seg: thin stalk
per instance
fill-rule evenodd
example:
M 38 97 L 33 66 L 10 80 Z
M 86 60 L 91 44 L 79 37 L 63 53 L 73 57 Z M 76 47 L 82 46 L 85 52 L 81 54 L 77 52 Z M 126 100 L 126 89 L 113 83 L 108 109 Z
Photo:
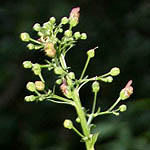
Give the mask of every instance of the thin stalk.
M 86 63 L 83 70 L 79 80 L 81 80 L 82 79 L 84 75 L 88 65 L 90 60 L 90 57 L 88 56 Z
M 121 101 L 120 96 L 116 101 L 108 110 L 108 111 L 112 111 L 114 108 L 120 101 L 120 99 Z
M 62 53 L 60 56 L 60 62 L 64 70 L 67 70 L 67 67 L 64 56 Z
M 45 82 L 43 78 L 41 73 L 40 72 L 39 77 L 44 84 Z
M 83 138 L 84 138 L 84 134 L 83 136 L 75 127 L 71 128 L 80 136 Z
M 31 38 L 30 37 L 30 41 L 32 41 L 33 42 L 41 45 L 41 42 L 38 41 Z

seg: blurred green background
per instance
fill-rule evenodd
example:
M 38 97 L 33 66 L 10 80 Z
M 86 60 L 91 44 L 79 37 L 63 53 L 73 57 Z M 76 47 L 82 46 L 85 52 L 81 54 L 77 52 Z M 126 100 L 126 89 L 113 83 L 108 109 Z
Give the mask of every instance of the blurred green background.
M 23 99 L 25 95 L 29 94 L 25 88 L 26 83 L 30 80 L 34 81 L 37 78 L 28 70 L 23 69 L 22 64 L 23 60 L 32 60 L 32 62 L 40 62 L 44 57 L 37 52 L 27 51 L 26 44 L 19 39 L 20 32 L 29 32 L 31 36 L 35 37 L 35 33 L 32 29 L 33 24 L 37 22 L 42 23 L 48 20 L 51 16 L 55 16 L 58 20 L 64 16 L 69 16 L 69 12 L 73 7 L 80 6 L 81 10 L 80 23 L 75 30 L 88 33 L 88 39 L 85 41 L 81 41 L 68 54 L 67 59 L 69 66 L 72 66 L 72 70 L 76 72 L 77 77 L 81 72 L 86 59 L 86 51 L 96 46 L 100 46 L 96 51 L 96 57 L 91 62 L 87 71 L 90 76 L 99 75 L 105 73 L 115 66 L 121 68 L 121 74 L 115 78 L 113 83 L 109 84 L 101 83 L 101 91 L 99 95 L 98 103 L 104 111 L 116 100 L 120 91 L 131 78 L 133 81 L 134 93 L 129 100 L 123 102 L 128 106 L 128 110 L 117 117 L 111 115 L 99 117 L 93 122 L 97 124 L 97 130 L 101 133 L 96 146 L 96 150 L 146 150 L 150 149 L 150 60 L 150 0 L 54 0 L 6 0 L 0 2 L 0 149 L 7 150 L 69 150 L 84 149 L 84 144 L 79 142 L 80 138 L 75 133 L 63 128 L 63 122 L 65 118 L 76 118 L 75 111 L 70 107 L 47 102 L 37 103 L 25 103 Z M 91 83 L 81 90 L 81 96 L 82 102 L 89 110 L 92 103 Z

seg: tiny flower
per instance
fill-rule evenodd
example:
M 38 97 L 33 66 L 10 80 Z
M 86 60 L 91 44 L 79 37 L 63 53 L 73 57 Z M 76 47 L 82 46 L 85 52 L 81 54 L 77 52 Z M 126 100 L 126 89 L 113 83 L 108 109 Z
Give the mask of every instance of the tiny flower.
M 30 35 L 28 33 L 24 32 L 25 33 L 21 33 L 20 36 L 21 40 L 26 42 L 30 41 Z
M 36 31 L 40 31 L 41 29 L 41 25 L 39 23 L 35 23 L 37 24 L 34 24 L 33 29 Z
M 33 50 L 35 47 L 35 45 L 31 43 L 30 42 L 27 46 L 27 47 L 29 50 Z
M 56 50 L 53 43 L 46 43 L 44 49 L 45 53 L 47 56 L 52 58 L 55 57 L 56 53 Z
M 71 10 L 69 20 L 70 18 L 70 24 L 73 28 L 74 27 L 78 24 L 79 20 L 80 12 L 79 14 L 80 8 L 81 7 L 78 7 L 74 8 Z
M 66 24 L 67 24 L 69 20 L 68 19 L 67 17 L 63 17 L 61 20 L 61 23 L 65 25 Z
M 35 84 L 36 89 L 39 91 L 43 91 L 45 87 L 45 84 L 41 81 L 36 81 Z
M 122 113 L 123 112 L 127 110 L 127 106 L 123 104 L 123 105 L 120 106 L 119 109 Z
M 99 82 L 95 81 L 94 81 L 92 85 L 92 90 L 95 94 L 96 93 L 100 90 L 100 87 Z
M 64 33 L 65 36 L 67 37 L 71 37 L 72 35 L 72 31 L 70 30 L 66 30 Z
M 133 91 L 133 87 L 131 86 L 132 82 L 132 80 L 128 81 L 128 82 L 125 87 L 125 88 L 122 89 L 120 93 L 120 99 L 124 100 L 130 97 L 131 94 L 132 96 Z
M 56 18 L 55 17 L 51 17 L 50 19 L 50 23 L 54 24 L 56 22 Z
M 76 32 L 75 31 L 74 36 L 76 40 L 80 38 L 81 36 L 80 32 Z
M 81 39 L 84 40 L 88 39 L 87 38 L 87 34 L 86 33 L 82 33 L 81 35 Z
M 34 83 L 32 82 L 28 82 L 26 86 L 27 89 L 32 92 L 36 91 L 36 88 Z
M 24 100 L 27 102 L 32 102 L 36 100 L 36 96 L 32 95 L 28 96 L 25 96 Z
M 93 58 L 95 55 L 95 49 L 99 48 L 97 47 L 94 48 L 87 51 L 87 53 L 88 57 Z
M 120 69 L 117 67 L 115 67 L 110 70 L 110 75 L 115 76 L 119 75 L 120 73 Z
M 41 73 L 41 68 L 39 64 L 38 63 L 34 63 L 36 64 L 33 64 L 32 71 L 33 71 L 35 75 L 40 75 Z
M 24 61 L 23 63 L 23 67 L 29 69 L 27 68 L 32 68 L 32 64 L 31 61 Z
M 63 122 L 65 123 L 63 124 L 65 128 L 72 129 L 73 128 L 73 124 L 71 120 L 67 119 Z

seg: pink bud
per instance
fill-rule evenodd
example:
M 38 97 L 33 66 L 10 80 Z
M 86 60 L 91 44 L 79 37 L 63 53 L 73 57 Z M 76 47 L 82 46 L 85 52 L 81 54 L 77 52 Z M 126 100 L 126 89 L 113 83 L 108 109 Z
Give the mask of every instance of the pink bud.
M 124 100 L 130 97 L 131 94 L 132 96 L 133 91 L 133 87 L 131 86 L 132 82 L 132 80 L 129 80 L 125 87 L 125 88 L 122 89 L 120 93 L 120 97 L 123 101 Z
M 78 21 L 79 20 L 80 12 L 79 14 L 80 8 L 81 7 L 75 7 L 77 8 L 73 8 L 70 13 L 70 18 L 74 18 Z

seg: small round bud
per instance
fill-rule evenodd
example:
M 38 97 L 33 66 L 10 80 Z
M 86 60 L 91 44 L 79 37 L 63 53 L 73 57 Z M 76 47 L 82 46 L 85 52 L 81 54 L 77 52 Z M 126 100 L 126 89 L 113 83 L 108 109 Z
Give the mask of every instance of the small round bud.
M 31 41 L 30 40 L 30 37 L 28 33 L 24 32 L 25 33 L 21 33 L 20 36 L 21 40 L 27 42 Z
M 70 79 L 75 79 L 75 75 L 74 72 L 69 72 L 68 75 Z
M 120 69 L 117 67 L 115 67 L 110 70 L 110 75 L 115 76 L 119 75 L 120 73 Z
M 31 61 L 24 61 L 23 63 L 23 67 L 29 69 L 27 68 L 32 68 L 32 64 Z
M 119 108 L 120 112 L 123 112 L 127 110 L 127 106 L 123 104 L 123 106 L 122 104 Z
M 64 17 L 61 19 L 61 23 L 64 24 L 64 25 L 68 23 L 69 19 L 66 17 Z
M 95 49 L 90 49 L 92 50 L 88 50 L 87 53 L 88 57 L 93 58 L 95 55 Z
M 35 45 L 31 43 L 30 42 L 27 46 L 27 47 L 29 50 L 33 50 L 35 47 Z
M 80 118 L 78 116 L 76 119 L 77 124 L 78 123 L 80 123 Z
M 70 30 L 66 30 L 64 34 L 66 37 L 71 37 L 72 35 L 72 31 Z
M 106 78 L 108 83 L 111 83 L 113 81 L 113 77 L 109 76 L 107 77 Z
M 35 75 L 39 75 L 41 72 L 41 68 L 39 64 L 35 63 L 36 64 L 33 64 L 32 72 L 33 71 Z
M 41 32 L 38 32 L 38 34 L 41 38 L 42 37 L 45 35 Z
M 51 17 L 50 19 L 50 23 L 54 24 L 56 22 L 56 18 L 55 17 Z
M 92 85 L 92 90 L 95 94 L 96 93 L 100 90 L 100 87 L 99 82 L 95 81 L 94 81 Z
M 67 119 L 66 119 L 63 124 L 65 128 L 72 129 L 73 128 L 73 124 L 71 120 Z
M 80 38 L 81 36 L 80 32 L 76 32 L 75 31 L 74 36 L 76 40 Z
M 41 25 L 39 23 L 35 23 L 37 24 L 34 24 L 33 29 L 36 31 L 40 31 L 41 29 Z
M 61 67 L 57 67 L 54 69 L 54 73 L 58 75 L 60 75 L 64 73 L 64 71 Z
M 36 81 L 35 84 L 36 89 L 39 91 L 43 91 L 45 87 L 45 84 L 41 81 Z
M 56 84 L 60 85 L 62 83 L 62 79 L 57 79 L 56 82 Z
M 32 92 L 36 91 L 36 88 L 34 83 L 32 82 L 28 82 L 26 86 L 27 89 Z
M 87 40 L 87 34 L 86 33 L 82 33 L 81 35 L 81 39 L 85 40 L 86 38 Z
M 63 31 L 62 27 L 61 29 L 60 27 L 59 32 L 62 33 Z
M 32 102 L 36 100 L 36 97 L 33 95 L 29 95 L 31 96 L 25 96 L 24 100 L 27 102 Z

